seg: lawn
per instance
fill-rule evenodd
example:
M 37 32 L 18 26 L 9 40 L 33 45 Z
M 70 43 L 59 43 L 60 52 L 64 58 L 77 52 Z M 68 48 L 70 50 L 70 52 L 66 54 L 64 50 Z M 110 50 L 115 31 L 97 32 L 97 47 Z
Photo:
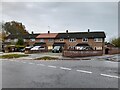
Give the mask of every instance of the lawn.
M 37 60 L 57 60 L 59 58 L 53 57 L 45 56 L 43 57 L 34 59 Z
M 0 58 L 4 58 L 2 59 L 8 58 L 6 59 L 16 58 L 25 57 L 29 55 L 19 54 L 7 54 L 9 55 L 4 55 L 0 56 Z

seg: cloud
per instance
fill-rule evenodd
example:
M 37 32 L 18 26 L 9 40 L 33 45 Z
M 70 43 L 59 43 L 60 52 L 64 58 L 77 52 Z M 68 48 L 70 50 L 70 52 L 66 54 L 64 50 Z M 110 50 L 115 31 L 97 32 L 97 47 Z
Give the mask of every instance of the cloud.
M 48 27 L 49 25 L 50 27 L 51 32 L 65 32 L 66 28 L 67 29 L 70 31 L 84 31 L 88 29 L 89 27 L 92 31 L 96 30 L 94 31 L 104 30 L 107 34 L 107 39 L 109 39 L 109 38 L 117 35 L 118 31 L 117 32 L 118 22 L 118 15 L 117 6 L 118 4 L 114 2 L 3 2 L 2 4 L 3 10 L 3 14 L 2 12 L 3 18 L 3 20 L 7 21 L 12 20 L 14 20 L 22 22 L 26 27 L 29 32 L 31 32 L 32 31 L 41 33 L 42 32 L 46 32 L 49 30 Z M 114 33 L 113 31 L 114 29 Z

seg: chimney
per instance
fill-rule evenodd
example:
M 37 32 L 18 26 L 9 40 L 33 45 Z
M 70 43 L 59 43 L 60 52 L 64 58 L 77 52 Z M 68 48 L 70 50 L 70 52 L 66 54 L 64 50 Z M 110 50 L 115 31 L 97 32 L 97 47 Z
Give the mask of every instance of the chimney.
M 31 33 L 34 34 L 33 30 Z
M 50 32 L 51 31 L 48 31 L 48 35 Z
M 68 33 L 68 30 L 66 30 L 66 33 Z
M 88 29 L 88 32 L 90 32 L 90 29 Z

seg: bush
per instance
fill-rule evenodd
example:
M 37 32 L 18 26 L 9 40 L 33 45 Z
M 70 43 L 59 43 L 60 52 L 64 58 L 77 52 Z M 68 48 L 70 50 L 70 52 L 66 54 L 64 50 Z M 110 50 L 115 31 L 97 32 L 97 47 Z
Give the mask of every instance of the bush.
M 9 59 L 14 58 L 25 57 L 29 55 L 19 54 L 7 54 L 9 55 L 4 55 L 0 56 L 0 58 L 8 58 Z
M 44 57 L 34 59 L 36 60 L 57 60 L 58 58 L 46 56 Z

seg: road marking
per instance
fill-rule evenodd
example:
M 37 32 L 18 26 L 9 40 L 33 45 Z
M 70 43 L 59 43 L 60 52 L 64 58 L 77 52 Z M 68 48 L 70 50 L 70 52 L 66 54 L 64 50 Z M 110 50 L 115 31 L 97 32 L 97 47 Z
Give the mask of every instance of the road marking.
M 13 61 L 15 60 L 11 60 L 9 61 Z
M 75 70 L 79 72 L 87 73 L 91 74 L 93 72 L 81 70 Z
M 21 63 L 25 63 L 27 62 L 23 62 Z
M 43 64 L 37 64 L 35 65 L 46 66 Z
M 70 68 L 62 67 L 60 67 L 60 69 L 67 70 L 72 70 Z
M 116 78 L 120 78 L 120 77 L 111 75 L 103 74 L 99 74 L 106 77 Z
M 47 65 L 49 66 L 47 67 L 56 68 L 56 66 Z
M 31 64 L 35 64 L 33 63 L 28 63 Z

